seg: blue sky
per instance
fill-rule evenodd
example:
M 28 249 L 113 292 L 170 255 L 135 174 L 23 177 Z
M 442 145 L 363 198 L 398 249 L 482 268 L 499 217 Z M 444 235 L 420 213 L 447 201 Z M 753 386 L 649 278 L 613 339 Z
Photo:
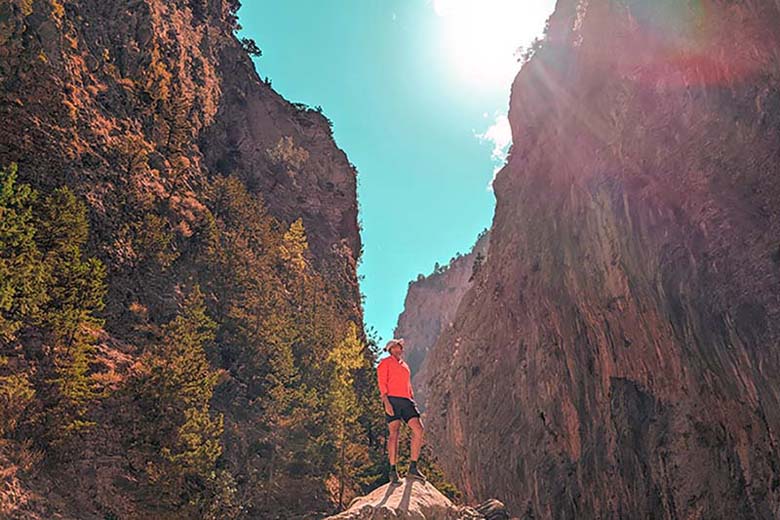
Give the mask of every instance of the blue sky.
M 502 162 L 509 140 L 506 118 L 511 81 L 518 67 L 514 53 L 518 46 L 529 44 L 541 32 L 555 0 L 291 0 L 259 1 L 245 0 L 239 14 L 242 36 L 253 38 L 264 54 L 254 60 L 260 77 L 270 77 L 274 88 L 290 101 L 322 106 L 325 114 L 334 122 L 334 138 L 358 169 L 358 194 L 364 251 L 359 270 L 365 302 L 365 326 L 375 329 L 383 341 L 390 339 L 404 301 L 408 282 L 421 273 L 430 274 L 435 262 L 445 264 L 458 252 L 466 253 L 480 231 L 491 224 L 495 200 L 489 185 L 495 170 Z

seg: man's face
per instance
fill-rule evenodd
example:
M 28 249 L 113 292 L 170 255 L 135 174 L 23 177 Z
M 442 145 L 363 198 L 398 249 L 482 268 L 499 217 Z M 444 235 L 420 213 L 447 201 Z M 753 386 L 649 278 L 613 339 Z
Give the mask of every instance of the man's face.
M 397 343 L 390 347 L 390 354 L 396 357 L 400 357 L 403 353 L 403 346 Z

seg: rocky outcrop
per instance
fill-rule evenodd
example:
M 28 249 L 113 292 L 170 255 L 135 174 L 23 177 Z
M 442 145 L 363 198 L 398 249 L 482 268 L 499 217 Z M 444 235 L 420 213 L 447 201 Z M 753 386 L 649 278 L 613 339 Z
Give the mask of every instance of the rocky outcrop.
M 400 315 L 393 336 L 405 338 L 405 350 L 404 357 L 411 369 L 416 401 L 423 411 L 428 391 L 426 384 L 426 365 L 425 360 L 429 350 L 435 343 L 441 333 L 451 325 L 461 299 L 487 257 L 489 242 L 489 233 L 486 229 L 480 235 L 469 253 L 453 258 L 448 265 L 443 267 L 427 276 L 420 276 L 416 281 L 410 281 L 404 305 L 404 309 Z
M 510 113 L 513 141 L 511 156 L 494 183 L 497 205 L 491 231 L 490 257 L 462 301 L 456 319 L 428 355 L 428 433 L 441 464 L 472 501 L 494 495 L 530 518 L 780 518 L 780 378 L 780 302 L 777 297 L 780 284 L 780 140 L 780 5 L 772 1 L 651 2 L 635 0 L 560 0 L 543 44 L 518 75 L 512 87 Z
M 491 499 L 476 507 L 457 506 L 428 482 L 422 482 L 412 479 L 406 479 L 399 485 L 387 484 L 376 489 L 368 495 L 355 498 L 348 509 L 325 520 L 376 520 L 383 519 L 406 520 L 509 520 L 510 517 L 503 504 L 497 500 Z
M 169 2 L 143 0 L 59 2 L 55 0 L 13 0 L 0 3 L 0 95 L 0 164 L 19 163 L 20 180 L 45 191 L 66 184 L 89 202 L 95 247 L 114 275 L 132 260 L 122 239 L 122 228 L 130 219 L 163 205 L 179 236 L 188 237 L 202 213 L 202 197 L 207 181 L 216 176 L 237 175 L 253 192 L 260 192 L 272 214 L 287 223 L 302 217 L 317 264 L 339 285 L 351 307 L 345 312 L 358 322 L 360 315 L 356 265 L 361 248 L 357 219 L 356 170 L 333 140 L 330 123 L 318 110 L 286 101 L 266 82 L 260 80 L 252 61 L 233 32 L 237 25 L 234 10 L 237 3 L 229 0 L 180 0 Z M 128 283 L 113 283 L 108 310 L 118 313 L 133 300 L 136 288 Z

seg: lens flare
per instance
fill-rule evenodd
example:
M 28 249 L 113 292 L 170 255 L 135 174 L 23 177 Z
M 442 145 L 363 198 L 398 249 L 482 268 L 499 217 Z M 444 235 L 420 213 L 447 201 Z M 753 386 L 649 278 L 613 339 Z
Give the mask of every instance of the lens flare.
M 704 0 L 656 0 L 649 2 L 629 1 L 628 12 L 633 29 L 638 32 L 639 38 L 646 52 L 639 52 L 637 61 L 642 65 L 641 81 L 681 85 L 726 85 L 740 80 L 761 67 L 767 56 L 753 50 L 760 48 L 760 35 L 765 28 L 748 26 L 730 18 L 739 19 L 745 6 L 738 3 L 728 7 Z M 641 62 L 643 55 L 648 58 L 648 62 Z

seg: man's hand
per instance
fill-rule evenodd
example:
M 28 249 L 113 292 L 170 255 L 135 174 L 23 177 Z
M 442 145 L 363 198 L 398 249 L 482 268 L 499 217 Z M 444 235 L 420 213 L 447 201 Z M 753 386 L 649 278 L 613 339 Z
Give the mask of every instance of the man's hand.
M 394 410 L 386 394 L 381 394 L 381 398 L 385 412 L 390 416 L 394 416 Z

